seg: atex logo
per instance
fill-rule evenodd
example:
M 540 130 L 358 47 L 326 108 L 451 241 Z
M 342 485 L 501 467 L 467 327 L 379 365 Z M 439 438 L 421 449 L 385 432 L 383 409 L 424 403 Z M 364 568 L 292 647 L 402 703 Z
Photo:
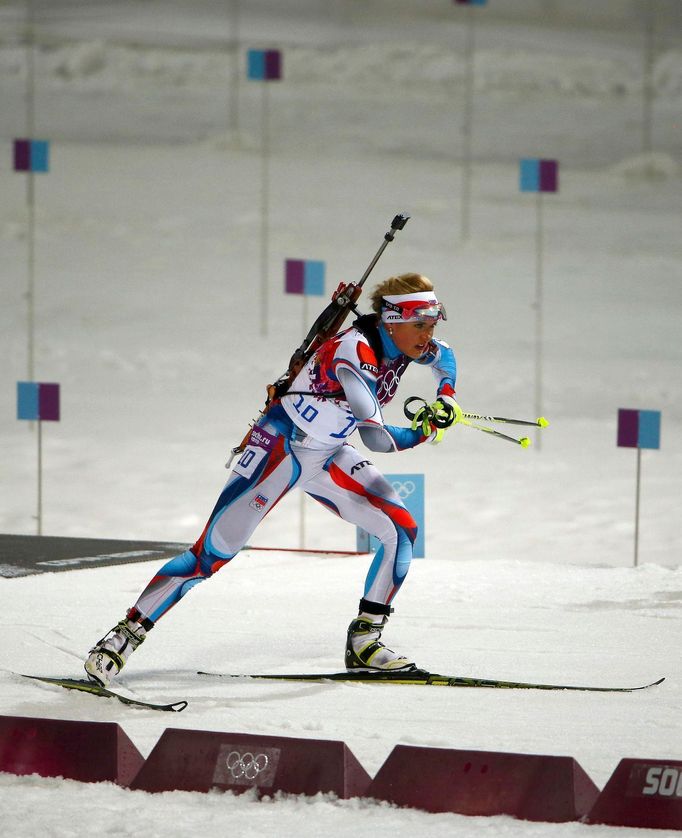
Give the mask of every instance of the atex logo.
M 682 798 L 682 768 L 662 765 L 649 766 L 646 771 L 644 787 L 640 790 L 643 796 L 656 796 L 668 798 L 674 797 L 678 798 Z

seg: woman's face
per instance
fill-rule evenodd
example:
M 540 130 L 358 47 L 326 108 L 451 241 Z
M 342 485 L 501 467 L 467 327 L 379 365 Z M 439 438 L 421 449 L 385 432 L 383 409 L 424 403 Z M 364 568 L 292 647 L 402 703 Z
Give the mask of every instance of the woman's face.
M 421 321 L 413 321 L 404 323 L 396 323 L 387 327 L 388 332 L 399 351 L 403 354 L 413 359 L 417 359 L 425 353 L 433 336 L 435 324 Z

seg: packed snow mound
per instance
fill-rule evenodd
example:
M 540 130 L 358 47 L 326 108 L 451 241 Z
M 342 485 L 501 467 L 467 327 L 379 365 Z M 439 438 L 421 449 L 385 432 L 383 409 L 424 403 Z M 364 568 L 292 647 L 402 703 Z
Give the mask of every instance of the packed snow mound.
M 59 87 L 66 85 L 99 90 L 135 87 L 148 83 L 167 88 L 224 85 L 232 75 L 235 57 L 235 46 L 190 49 L 113 44 L 98 40 L 37 47 L 36 76 Z M 407 87 L 431 87 L 435 92 L 450 90 L 453 84 L 462 84 L 467 71 L 463 47 L 393 42 L 355 45 L 289 46 L 284 49 L 284 77 L 293 84 L 323 84 L 381 91 L 388 95 L 393 88 L 397 95 Z M 599 56 L 575 52 L 560 55 L 534 50 L 480 49 L 475 52 L 474 84 L 477 90 L 528 94 L 550 92 L 573 96 L 610 97 L 641 93 L 643 82 L 641 56 Z M 682 51 L 672 49 L 657 56 L 652 67 L 653 94 L 682 98 Z M 0 68 L 6 77 L 25 74 L 22 51 L 15 46 L 0 46 Z M 245 55 L 238 57 L 240 69 L 245 65 Z
M 483 50 L 476 53 L 476 88 L 482 91 L 496 90 L 513 92 L 536 93 L 548 92 L 587 96 L 618 96 L 630 94 L 641 89 L 641 71 L 637 61 L 591 55 L 560 55 L 524 50 L 505 51 L 495 50 Z
M 107 47 L 103 40 L 79 44 L 67 49 L 58 50 L 53 60 L 48 63 L 51 75 L 67 81 L 86 78 L 102 73 L 108 64 Z
M 664 153 L 649 152 L 627 157 L 611 167 L 610 171 L 614 174 L 619 175 L 629 180 L 658 181 L 672 179 L 678 177 L 682 174 L 682 169 L 680 165 L 671 155 Z

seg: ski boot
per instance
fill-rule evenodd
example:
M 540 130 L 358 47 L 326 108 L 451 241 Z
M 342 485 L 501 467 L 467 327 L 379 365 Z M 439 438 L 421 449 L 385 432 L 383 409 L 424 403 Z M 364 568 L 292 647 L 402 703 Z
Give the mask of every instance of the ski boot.
M 106 688 L 112 679 L 119 673 L 134 650 L 138 648 L 145 639 L 147 632 L 153 627 L 154 623 L 134 609 L 130 609 L 126 617 L 91 648 L 89 655 L 84 664 L 85 671 L 89 679 Z
M 380 640 L 381 634 L 391 611 L 390 607 L 362 599 L 360 603 L 360 614 L 350 624 L 348 628 L 345 656 L 345 665 L 347 670 L 405 670 L 416 669 L 415 663 L 385 646 Z

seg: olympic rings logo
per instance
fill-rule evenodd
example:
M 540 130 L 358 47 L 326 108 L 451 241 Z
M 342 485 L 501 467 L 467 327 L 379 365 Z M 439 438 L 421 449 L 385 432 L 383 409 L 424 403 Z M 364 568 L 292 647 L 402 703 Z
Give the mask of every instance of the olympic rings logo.
M 377 389 L 378 396 L 381 397 L 383 396 L 392 397 L 396 392 L 400 379 L 393 370 L 389 370 L 382 378 Z
M 259 775 L 267 769 L 270 763 L 270 759 L 266 754 L 262 753 L 255 755 L 251 752 L 240 753 L 239 751 L 233 750 L 227 756 L 225 763 L 226 767 L 232 778 L 239 779 L 255 780 Z
M 387 400 L 392 399 L 398 387 L 402 375 L 406 368 L 406 364 L 400 360 L 395 367 L 389 367 L 381 374 L 377 383 L 377 397 L 382 404 Z
M 221 745 L 217 755 L 214 767 L 213 780 L 214 787 L 227 788 L 239 786 L 250 786 L 265 789 L 273 786 L 281 754 L 280 749 L 267 747 L 263 744 L 255 743 L 251 745 L 253 750 L 248 749 L 247 743 L 228 742 Z
M 406 481 L 395 481 L 391 483 L 392 487 L 399 497 L 404 500 L 412 495 L 416 489 L 416 485 L 413 481 L 410 480 Z

